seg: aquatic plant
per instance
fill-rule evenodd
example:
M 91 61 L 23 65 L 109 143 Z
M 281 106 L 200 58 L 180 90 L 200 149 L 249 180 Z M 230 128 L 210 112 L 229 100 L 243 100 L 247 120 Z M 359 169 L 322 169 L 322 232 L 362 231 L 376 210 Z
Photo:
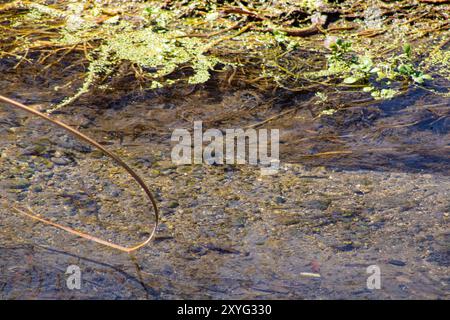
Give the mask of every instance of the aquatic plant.
M 370 93 L 376 99 L 390 99 L 402 92 L 392 85 L 394 81 L 401 80 L 411 80 L 416 83 L 422 84 L 427 80 L 432 80 L 432 77 L 421 70 L 414 64 L 412 56 L 412 49 L 410 44 L 403 45 L 403 54 L 390 57 L 383 61 L 375 63 L 372 57 L 367 55 L 357 55 L 351 51 L 351 43 L 338 38 L 334 43 L 329 46 L 332 52 L 328 57 L 328 65 L 327 76 L 333 76 L 343 79 L 342 83 L 347 85 L 364 84 L 362 91 Z
M 426 85 L 434 75 L 448 79 L 448 43 L 440 43 L 447 38 L 450 26 L 446 17 L 447 5 L 436 6 L 429 3 L 415 3 L 407 6 L 400 2 L 373 1 L 366 5 L 350 0 L 337 3 L 330 1 L 260 1 L 244 4 L 239 1 L 218 2 L 197 0 L 184 2 L 170 1 L 147 1 L 140 3 L 117 3 L 97 2 L 87 4 L 63 2 L 49 6 L 43 1 L 13 1 L 0 6 L 0 18 L 3 22 L 0 46 L 0 57 L 16 57 L 19 65 L 29 63 L 33 52 L 43 54 L 38 61 L 47 69 L 69 60 L 73 53 L 86 68 L 82 83 L 75 92 L 49 110 L 54 110 L 73 102 L 94 88 L 108 90 L 115 79 L 127 76 L 120 66 L 129 65 L 140 88 L 149 90 L 184 82 L 187 86 L 206 82 L 216 70 L 228 84 L 233 81 L 264 89 L 282 88 L 293 91 L 325 91 L 340 88 L 357 89 L 379 99 L 389 98 L 400 93 L 398 81 L 411 80 L 409 86 Z M 401 48 L 409 42 L 409 54 Z M 316 45 L 325 39 L 325 48 Z

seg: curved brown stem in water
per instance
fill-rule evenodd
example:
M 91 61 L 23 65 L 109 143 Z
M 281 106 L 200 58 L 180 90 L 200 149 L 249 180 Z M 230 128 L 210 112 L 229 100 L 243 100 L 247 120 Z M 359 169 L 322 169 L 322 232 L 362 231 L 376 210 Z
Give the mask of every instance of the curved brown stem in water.
M 132 252 L 142 247 L 150 242 L 154 235 L 159 221 L 159 213 L 156 202 L 149 188 L 141 177 L 122 160 L 117 156 L 92 139 L 75 129 L 38 111 L 24 105 L 16 101 L 0 95 L 0 101 L 4 102 L 31 114 L 37 116 L 62 128 L 78 138 L 88 143 L 103 152 L 107 156 L 114 160 L 129 173 L 145 192 L 151 203 L 155 212 L 155 225 L 150 235 L 147 240 L 131 248 L 123 247 L 75 230 L 58 224 L 46 219 L 42 218 L 35 214 L 30 210 L 25 211 L 21 209 L 14 208 L 16 211 L 31 218 L 53 226 L 89 240 L 126 252 Z

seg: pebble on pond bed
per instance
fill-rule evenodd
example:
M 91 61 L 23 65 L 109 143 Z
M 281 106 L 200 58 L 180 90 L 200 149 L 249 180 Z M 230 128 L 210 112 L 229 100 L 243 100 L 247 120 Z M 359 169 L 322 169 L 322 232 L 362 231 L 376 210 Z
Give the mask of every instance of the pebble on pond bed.
M 406 264 L 405 262 L 398 260 L 392 259 L 388 261 L 389 264 L 397 266 L 405 266 Z
M 27 189 L 29 188 L 31 184 L 28 180 L 18 178 L 20 179 L 12 179 L 8 181 L 8 185 L 9 189 L 18 189 L 20 190 Z
M 65 158 L 57 158 L 53 157 L 52 159 L 51 157 L 51 160 L 54 164 L 62 166 L 70 164 L 72 162 L 69 159 Z

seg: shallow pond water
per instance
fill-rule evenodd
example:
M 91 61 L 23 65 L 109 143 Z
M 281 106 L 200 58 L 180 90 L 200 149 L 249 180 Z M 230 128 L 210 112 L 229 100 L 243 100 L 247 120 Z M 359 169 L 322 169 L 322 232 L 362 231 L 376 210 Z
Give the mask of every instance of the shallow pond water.
M 113 97 L 101 106 L 85 101 L 66 108 L 55 116 L 99 141 L 118 154 L 142 175 L 155 192 L 163 217 L 156 238 L 151 244 L 130 255 L 82 239 L 18 215 L 8 206 L 0 207 L 0 299 L 62 298 L 139 299 L 210 298 L 288 298 L 346 299 L 407 298 L 444 299 L 449 297 L 449 283 L 450 143 L 449 101 L 419 90 L 385 103 L 367 105 L 349 102 L 335 115 L 318 117 L 307 96 L 298 95 L 267 107 L 262 100 L 246 90 L 223 92 L 206 88 L 189 93 Z M 131 245 L 144 239 L 151 227 L 140 191 L 121 170 L 93 150 L 53 126 L 1 104 L 0 115 L 0 196 L 11 205 L 18 202 L 53 220 L 123 245 Z M 224 129 L 251 126 L 292 108 L 296 110 L 261 126 L 281 129 L 280 171 L 274 176 L 261 176 L 259 168 L 251 166 L 172 165 L 170 135 L 175 128 L 192 129 L 194 120 L 202 120 L 205 127 Z M 11 77 L 2 79 L 2 93 L 31 105 L 45 104 L 55 99 L 54 92 L 23 81 L 19 86 Z M 82 275 L 81 290 L 68 290 L 66 269 L 71 265 L 79 265 Z M 369 265 L 379 265 L 383 287 L 379 290 L 369 290 L 366 285 Z

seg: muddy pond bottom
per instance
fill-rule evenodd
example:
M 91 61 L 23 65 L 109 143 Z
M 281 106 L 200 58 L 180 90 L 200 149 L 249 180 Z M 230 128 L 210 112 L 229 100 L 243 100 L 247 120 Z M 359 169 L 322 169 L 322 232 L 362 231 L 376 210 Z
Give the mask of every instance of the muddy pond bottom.
M 365 171 L 335 172 L 322 168 L 308 169 L 300 165 L 288 165 L 277 176 L 260 177 L 258 171 L 215 168 L 160 168 L 161 172 L 155 180 L 161 195 L 164 215 L 155 242 L 130 256 L 26 220 L 2 209 L 1 258 L 1 298 L 109 298 L 113 299 L 236 298 L 443 298 L 448 297 L 448 240 L 449 178 L 426 174 L 382 173 Z M 82 290 L 68 290 L 65 271 L 69 265 L 78 265 L 82 273 Z M 382 290 L 369 290 L 366 285 L 368 265 L 379 265 L 382 276 Z M 127 234 L 127 225 L 140 222 L 131 220 L 117 228 Z

